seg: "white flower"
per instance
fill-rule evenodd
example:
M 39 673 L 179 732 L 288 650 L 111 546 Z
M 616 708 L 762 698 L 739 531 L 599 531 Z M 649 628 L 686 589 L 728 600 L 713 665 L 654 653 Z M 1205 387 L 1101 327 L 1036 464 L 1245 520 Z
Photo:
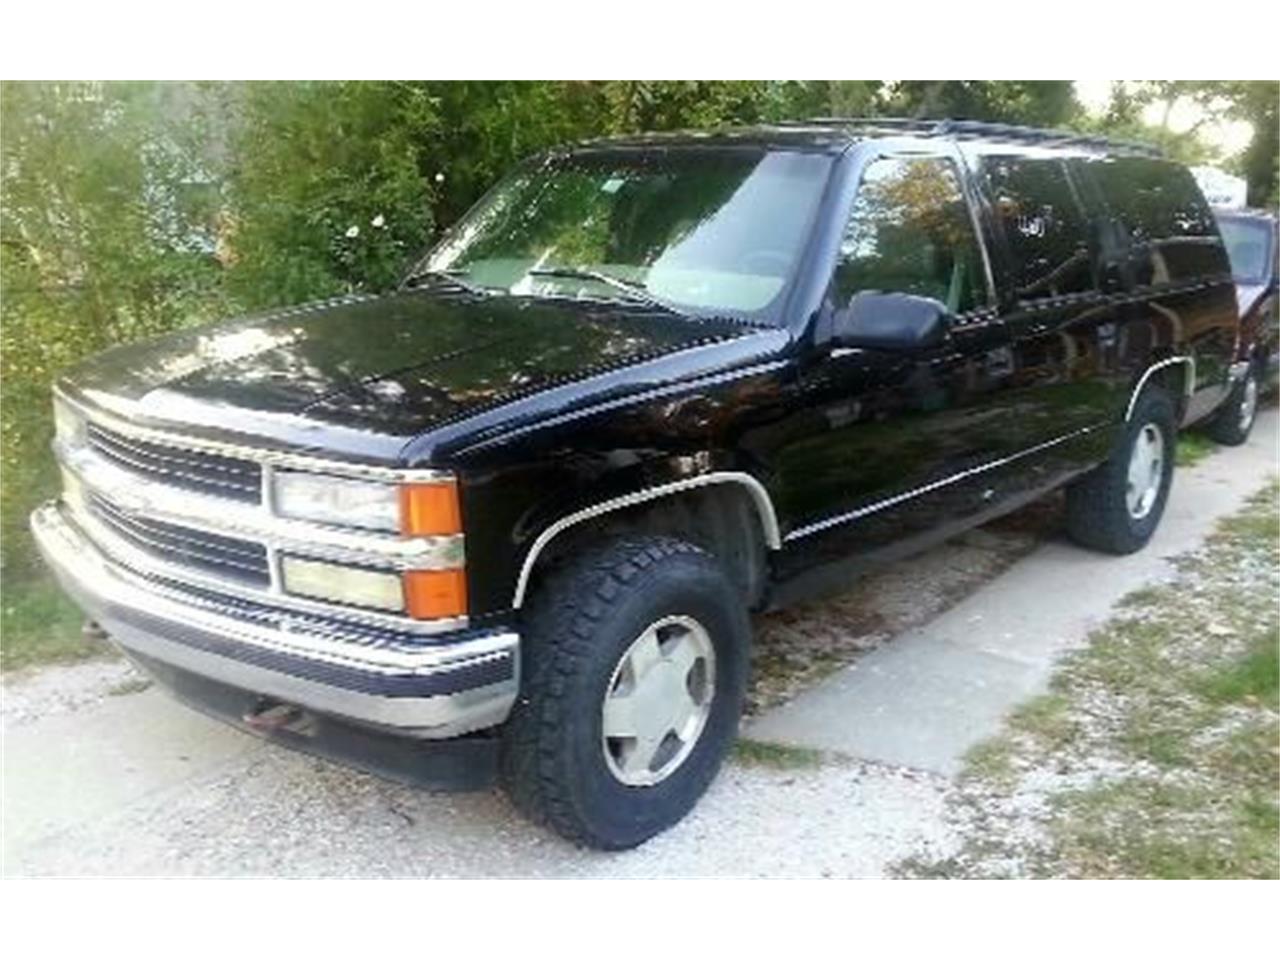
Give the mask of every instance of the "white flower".
M 351 225 L 345 233 L 345 237 L 349 239 L 356 239 L 359 235 L 359 227 L 356 225 Z
M 445 179 L 444 173 L 439 172 L 435 175 L 434 179 L 436 183 L 443 183 Z
M 376 228 L 383 228 L 385 225 L 385 218 L 382 214 L 378 214 L 371 222 L 372 226 Z

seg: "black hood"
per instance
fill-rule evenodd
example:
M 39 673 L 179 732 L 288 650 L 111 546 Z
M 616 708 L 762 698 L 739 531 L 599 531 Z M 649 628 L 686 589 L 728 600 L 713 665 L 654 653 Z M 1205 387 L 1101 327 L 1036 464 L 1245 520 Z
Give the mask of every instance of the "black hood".
M 269 438 L 286 446 L 328 446 L 374 454 L 367 437 L 381 458 L 415 434 L 554 386 L 691 348 L 739 339 L 754 329 L 736 322 L 687 318 L 642 306 L 508 298 L 453 297 L 417 291 L 386 296 L 325 301 L 114 348 L 88 361 L 64 379 L 64 387 L 93 403 L 142 420 L 185 423 Z

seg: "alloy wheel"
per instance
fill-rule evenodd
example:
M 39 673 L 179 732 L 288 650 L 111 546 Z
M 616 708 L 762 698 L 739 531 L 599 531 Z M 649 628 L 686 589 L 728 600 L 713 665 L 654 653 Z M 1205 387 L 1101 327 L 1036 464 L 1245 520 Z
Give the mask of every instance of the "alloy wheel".
M 632 643 L 620 659 L 608 684 L 602 706 L 602 748 L 609 771 L 618 781 L 629 786 L 652 786 L 668 778 L 687 760 L 705 729 L 715 689 L 715 652 L 709 633 L 697 620 L 686 616 L 668 616 L 648 626 Z
M 1165 449 L 1164 436 L 1156 423 L 1146 423 L 1135 438 L 1128 465 L 1126 491 L 1126 503 L 1130 516 L 1137 521 L 1145 518 L 1156 504 L 1163 482 Z

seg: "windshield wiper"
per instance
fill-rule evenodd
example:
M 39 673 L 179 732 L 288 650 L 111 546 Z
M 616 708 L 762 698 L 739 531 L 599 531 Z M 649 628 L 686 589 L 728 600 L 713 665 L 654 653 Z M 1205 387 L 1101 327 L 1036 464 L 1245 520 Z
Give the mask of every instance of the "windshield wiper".
M 448 269 L 429 269 L 410 274 L 402 283 L 402 287 L 406 288 L 414 286 L 419 280 L 434 280 L 447 282 L 456 285 L 473 294 L 483 296 L 491 296 L 493 291 L 470 282 L 466 278 L 470 272 L 468 268 L 450 268 Z
M 528 276 L 591 280 L 621 291 L 633 300 L 641 301 L 678 315 L 685 316 L 685 312 L 662 298 L 652 293 L 643 284 L 622 279 L 590 268 L 563 266 L 532 268 L 527 271 Z

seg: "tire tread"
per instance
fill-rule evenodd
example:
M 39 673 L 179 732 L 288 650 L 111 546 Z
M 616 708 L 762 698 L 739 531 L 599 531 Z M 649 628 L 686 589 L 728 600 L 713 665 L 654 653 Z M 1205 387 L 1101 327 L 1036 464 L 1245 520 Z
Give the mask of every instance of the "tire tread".
M 574 675 L 584 668 L 596 636 L 602 628 L 615 599 L 649 569 L 681 555 L 697 555 L 713 563 L 709 555 L 692 544 L 669 537 L 637 536 L 610 541 L 551 574 L 533 597 L 524 637 L 533 645 L 523 662 L 533 667 L 521 683 L 521 694 L 504 733 L 501 774 L 504 787 L 518 809 L 532 820 L 544 824 L 577 844 L 599 848 L 616 848 L 609 838 L 597 836 L 576 810 L 557 771 L 557 732 L 567 723 L 575 722 L 564 703 Z
M 1132 553 L 1144 546 L 1150 535 L 1140 536 L 1132 530 L 1125 498 L 1129 449 L 1137 426 L 1155 419 L 1165 421 L 1168 427 L 1166 457 L 1175 458 L 1176 428 L 1175 407 L 1168 393 L 1159 387 L 1148 387 L 1141 395 L 1116 445 L 1108 459 L 1069 486 L 1066 492 L 1066 530 L 1071 539 L 1085 547 L 1116 555 Z M 1157 525 L 1171 481 L 1171 474 L 1157 507 Z

